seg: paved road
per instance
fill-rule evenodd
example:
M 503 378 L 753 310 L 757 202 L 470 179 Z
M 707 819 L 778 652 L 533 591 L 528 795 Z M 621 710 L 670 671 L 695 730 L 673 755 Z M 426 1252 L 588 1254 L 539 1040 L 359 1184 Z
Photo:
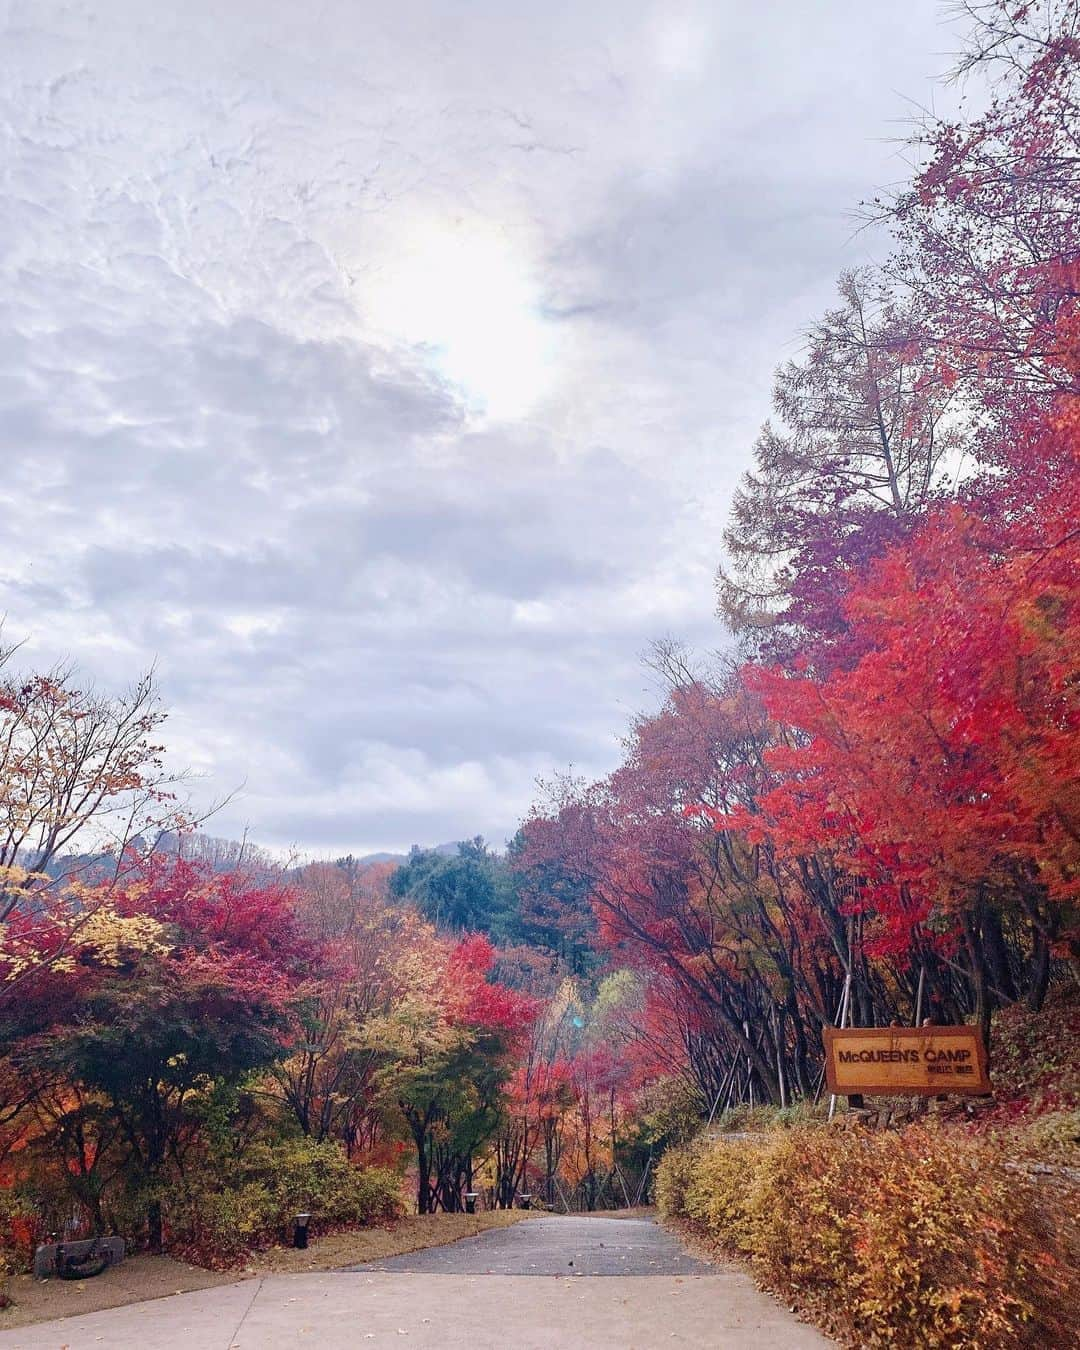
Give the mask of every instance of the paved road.
M 446 1246 L 430 1248 L 373 1263 L 355 1266 L 349 1270 L 454 1275 L 571 1276 L 606 1276 L 715 1275 L 718 1268 L 690 1257 L 680 1243 L 652 1220 L 557 1217 L 538 1217 L 508 1228 L 491 1230 Z
M 733 1266 L 706 1267 L 708 1274 L 639 1273 L 652 1262 L 691 1262 L 658 1230 L 643 1233 L 634 1221 L 538 1219 L 484 1236 L 531 1235 L 516 1245 L 483 1246 L 480 1239 L 464 1239 L 461 1265 L 489 1260 L 531 1268 L 551 1261 L 554 1253 L 576 1265 L 552 1279 L 519 1274 L 441 1273 L 384 1269 L 266 1277 L 0 1333 L 0 1350 L 298 1350 L 366 1350 L 367 1345 L 425 1350 L 644 1350 L 672 1346 L 696 1350 L 827 1350 L 829 1343 L 756 1288 L 745 1271 Z M 576 1274 L 578 1257 L 588 1266 L 618 1264 L 620 1274 L 634 1268 L 637 1278 L 596 1278 Z M 556 1224 L 565 1225 L 566 1246 L 560 1246 Z

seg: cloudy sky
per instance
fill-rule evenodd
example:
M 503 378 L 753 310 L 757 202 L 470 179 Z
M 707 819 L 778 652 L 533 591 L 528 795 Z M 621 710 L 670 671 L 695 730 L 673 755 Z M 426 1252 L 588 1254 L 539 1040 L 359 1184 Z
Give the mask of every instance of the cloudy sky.
M 726 507 L 767 404 L 772 366 L 798 350 L 798 330 L 828 302 L 836 273 L 881 245 L 852 231 L 857 200 L 906 174 L 893 142 L 914 102 L 926 104 L 956 42 L 936 0 L 568 0 L 65 0 L 0 0 L 0 609 L 34 665 L 68 655 L 108 688 L 157 660 L 174 757 L 198 771 L 198 802 L 246 784 L 211 829 L 317 855 L 512 832 L 540 777 L 571 764 L 588 775 L 612 768 L 627 719 L 657 697 L 637 658 L 657 636 L 720 647 L 712 582 Z

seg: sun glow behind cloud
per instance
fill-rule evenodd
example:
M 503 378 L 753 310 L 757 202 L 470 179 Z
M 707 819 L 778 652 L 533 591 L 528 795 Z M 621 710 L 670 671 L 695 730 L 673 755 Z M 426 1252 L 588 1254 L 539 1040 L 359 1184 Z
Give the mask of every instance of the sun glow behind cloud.
M 318 25 L 303 10 L 245 0 L 171 7 L 142 0 L 16 0 L 0 10 L 0 119 L 6 154 L 0 221 L 0 454 L 9 509 L 0 513 L 0 608 L 29 665 L 75 658 L 103 687 L 117 688 L 159 658 L 175 763 L 197 770 L 196 809 L 248 784 L 214 821 L 213 832 L 338 855 L 483 834 L 500 842 L 533 800 L 535 782 L 569 763 L 596 777 L 618 762 L 617 730 L 656 693 L 636 662 L 652 635 L 673 634 L 705 649 L 723 640 L 711 615 L 719 523 L 768 405 L 771 366 L 833 295 L 833 274 L 852 261 L 848 205 L 896 174 L 895 147 L 882 137 L 902 91 L 922 102 L 942 44 L 938 0 L 883 7 L 872 25 L 857 0 L 722 7 L 699 0 L 597 0 L 585 7 L 330 0 Z
M 458 389 L 472 410 L 495 420 L 517 420 L 527 415 L 551 385 L 554 374 L 554 345 L 551 327 L 540 315 L 538 295 L 526 262 L 500 234 L 493 229 L 431 226 L 410 233 L 367 287 L 362 301 L 368 322 L 396 340 L 429 349 L 435 370 Z

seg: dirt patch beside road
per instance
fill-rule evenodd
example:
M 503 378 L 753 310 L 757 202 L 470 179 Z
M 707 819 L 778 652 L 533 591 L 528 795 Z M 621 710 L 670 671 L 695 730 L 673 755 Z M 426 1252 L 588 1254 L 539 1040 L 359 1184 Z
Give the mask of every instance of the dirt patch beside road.
M 256 1273 L 295 1273 L 336 1270 L 349 1265 L 380 1260 L 476 1236 L 491 1229 L 504 1228 L 531 1217 L 529 1212 L 495 1210 L 474 1214 L 446 1214 L 410 1216 L 389 1227 L 355 1230 L 328 1235 L 313 1242 L 305 1252 L 279 1246 L 262 1253 L 249 1264 Z
M 30 1275 L 14 1276 L 5 1282 L 4 1289 L 16 1303 L 0 1313 L 0 1330 L 119 1307 L 132 1303 L 234 1283 L 244 1276 L 238 1272 L 214 1272 L 165 1257 L 137 1255 L 91 1279 L 83 1281 L 37 1280 Z

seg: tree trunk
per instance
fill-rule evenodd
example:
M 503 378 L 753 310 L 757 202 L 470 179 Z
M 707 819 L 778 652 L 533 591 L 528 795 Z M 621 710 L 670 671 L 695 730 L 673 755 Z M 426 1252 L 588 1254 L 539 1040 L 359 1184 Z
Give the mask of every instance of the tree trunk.
M 987 965 L 995 988 L 1005 999 L 1016 1002 L 1018 995 L 1013 978 L 1001 925 L 1000 913 L 991 905 L 986 904 L 981 907 L 982 933 Z
M 986 969 L 981 947 L 977 925 L 974 916 L 969 913 L 965 915 L 965 933 L 967 940 L 971 969 L 971 976 L 975 1001 L 975 1019 L 982 1035 L 984 1045 L 989 1049 L 990 1039 L 991 1002 L 988 994 Z
M 1037 929 L 1034 934 L 1034 946 L 1032 966 L 1025 1003 L 1028 1009 L 1033 1012 L 1041 1011 L 1049 984 L 1050 968 L 1050 943 L 1045 932 Z

